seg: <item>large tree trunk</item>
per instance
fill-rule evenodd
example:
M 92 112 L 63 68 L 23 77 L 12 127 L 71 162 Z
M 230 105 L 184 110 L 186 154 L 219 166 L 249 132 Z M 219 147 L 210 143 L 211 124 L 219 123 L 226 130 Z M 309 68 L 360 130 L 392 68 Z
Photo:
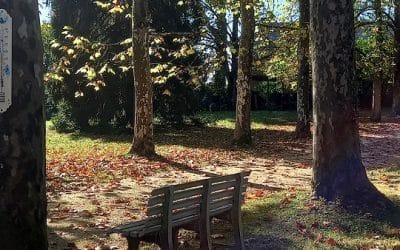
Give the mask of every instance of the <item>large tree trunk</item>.
M 301 31 L 298 48 L 298 62 L 299 66 L 298 70 L 297 93 L 297 122 L 296 129 L 295 133 L 297 138 L 306 138 L 311 137 L 309 108 L 310 84 L 309 79 L 310 81 L 309 72 L 310 68 L 309 61 L 309 23 L 310 17 L 309 13 L 310 9 L 310 5 L 309 0 L 299 0 L 300 20 L 300 25 Z
M 394 27 L 394 36 L 395 56 L 394 77 L 393 99 L 392 108 L 392 114 L 395 116 L 400 116 L 400 1 L 395 1 L 395 6 Z
M 242 32 L 240 41 L 239 56 L 239 64 L 237 86 L 236 121 L 234 135 L 234 142 L 240 145 L 247 144 L 251 144 L 251 121 L 250 117 L 251 107 L 251 75 L 253 55 L 253 51 L 255 27 L 255 22 L 253 0 L 241 0 L 240 4 L 242 19 Z
M 313 106 L 315 128 L 313 134 L 313 177 L 312 186 L 315 197 L 321 197 L 329 201 L 340 198 L 343 203 L 350 203 L 363 204 L 369 206 L 373 204 L 390 204 L 369 181 L 361 159 L 359 136 L 355 105 L 353 104 L 354 92 L 351 87 L 354 83 L 355 67 L 355 57 L 354 53 L 355 45 L 353 0 L 311 0 L 311 40 L 313 83 Z
M 376 63 L 377 73 L 373 80 L 373 95 L 372 106 L 371 121 L 376 122 L 381 122 L 382 104 L 382 92 L 383 74 L 381 66 L 378 61 Z M 383 12 L 381 4 L 381 0 L 375 0 L 374 5 L 376 20 L 377 29 L 378 29 L 376 36 L 376 45 L 379 55 L 384 40 L 383 35 Z
M 150 71 L 149 42 L 149 17 L 148 0 L 135 0 L 133 3 L 133 49 L 134 54 L 133 59 L 135 102 L 134 135 L 133 144 L 130 153 L 142 156 L 151 156 L 155 154 L 155 148 L 153 140 L 153 89 Z
M 43 97 L 44 93 L 42 75 L 43 52 L 41 38 L 38 5 L 36 0 L 0 0 L 0 8 L 6 10 L 13 19 L 13 25 L 12 32 L 13 38 L 12 50 L 13 54 L 12 63 L 12 104 L 4 113 L 0 113 L 0 249 L 16 249 L 20 250 L 29 249 L 47 249 L 46 202 L 45 173 L 45 134 Z

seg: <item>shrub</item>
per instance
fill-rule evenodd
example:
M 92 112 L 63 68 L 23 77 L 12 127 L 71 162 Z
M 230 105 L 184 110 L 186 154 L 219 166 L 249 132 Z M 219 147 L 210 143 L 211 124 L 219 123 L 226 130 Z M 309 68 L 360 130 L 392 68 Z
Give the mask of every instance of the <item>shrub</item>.
M 73 117 L 72 114 L 72 108 L 68 102 L 63 99 L 57 104 L 57 111 L 53 116 L 51 120 L 56 131 L 59 132 L 73 132 L 77 127 L 76 122 Z

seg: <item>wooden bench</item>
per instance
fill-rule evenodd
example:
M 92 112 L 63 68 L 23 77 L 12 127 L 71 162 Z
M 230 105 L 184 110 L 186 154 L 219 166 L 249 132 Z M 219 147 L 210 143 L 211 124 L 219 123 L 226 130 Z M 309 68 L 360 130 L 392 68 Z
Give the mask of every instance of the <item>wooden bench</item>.
M 128 242 L 128 249 L 138 249 L 140 241 L 144 241 L 158 244 L 163 249 L 176 249 L 177 243 L 177 238 L 179 229 L 185 229 L 194 230 L 200 234 L 200 249 L 212 249 L 211 238 L 211 219 L 214 217 L 230 221 L 232 225 L 235 242 L 234 249 L 244 249 L 244 246 L 241 221 L 241 206 L 245 198 L 243 198 L 247 188 L 249 172 L 244 172 L 236 174 L 212 178 L 176 185 L 168 186 L 153 190 L 149 199 L 146 219 L 113 228 L 108 233 L 118 233 L 127 238 Z

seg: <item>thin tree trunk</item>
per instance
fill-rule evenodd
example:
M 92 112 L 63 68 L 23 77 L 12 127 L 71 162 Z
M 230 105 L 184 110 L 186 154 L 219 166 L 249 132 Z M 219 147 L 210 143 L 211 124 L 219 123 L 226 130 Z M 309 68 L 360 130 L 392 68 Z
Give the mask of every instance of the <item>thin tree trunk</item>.
M 353 204 L 370 206 L 375 205 L 389 206 L 393 204 L 379 193 L 375 187 L 369 181 L 361 159 L 360 141 L 356 116 L 356 109 L 353 100 L 354 93 L 351 87 L 354 82 L 355 68 L 355 42 L 354 23 L 353 0 L 311 0 L 311 42 L 313 78 L 313 107 L 315 128 L 313 134 L 313 176 L 312 185 L 314 196 L 323 198 L 329 201 L 339 199 L 345 204 Z
M 382 90 L 383 74 L 381 66 L 378 61 L 376 66 L 377 72 L 376 76 L 373 81 L 373 93 L 372 108 L 371 121 L 376 122 L 381 122 L 382 104 Z M 383 37 L 383 12 L 381 4 L 381 0 L 375 0 L 374 5 L 375 10 L 377 27 L 378 29 L 376 37 L 376 46 L 378 51 L 380 52 L 383 42 L 384 38 Z
M 4 113 L 0 113 L 0 249 L 16 249 L 20 250 L 37 249 L 47 249 L 46 202 L 45 169 L 45 132 L 43 96 L 44 92 L 42 75 L 43 53 L 39 17 L 38 2 L 33 0 L 0 0 L 0 8 L 5 9 L 12 18 L 13 24 L 12 30 L 13 40 L 12 49 L 13 53 L 12 62 L 12 104 Z
M 134 55 L 133 59 L 134 73 L 135 108 L 134 131 L 134 135 L 132 147 L 129 153 L 144 156 L 151 156 L 155 154 L 155 148 L 153 140 L 153 89 L 150 71 L 149 42 L 149 17 L 148 0 L 135 0 L 133 3 L 133 46 Z
M 238 61 L 239 41 L 239 37 L 238 33 L 239 27 L 239 15 L 233 15 L 232 30 L 231 40 L 231 44 L 234 50 L 232 51 L 231 52 L 231 68 L 229 74 L 228 89 L 227 87 L 228 96 L 228 100 L 230 103 L 230 108 L 234 109 L 236 102 L 236 85 L 238 74 Z
M 382 101 L 382 78 L 381 74 L 377 74 L 379 75 L 374 79 L 373 84 L 373 91 L 372 110 L 371 121 L 375 122 L 379 122 L 381 121 Z
M 298 48 L 298 63 L 299 63 L 297 87 L 297 122 L 296 129 L 295 133 L 297 138 L 307 138 L 311 137 L 310 124 L 309 106 L 310 86 L 310 80 L 309 73 L 310 69 L 309 60 L 309 23 L 310 17 L 309 13 L 310 9 L 310 5 L 309 0 L 300 0 L 299 2 L 301 35 L 300 36 Z
M 239 65 L 237 87 L 236 121 L 234 135 L 234 142 L 239 145 L 247 144 L 247 145 L 251 144 L 251 120 L 250 116 L 251 108 L 251 75 L 253 55 L 254 38 L 255 28 L 255 22 L 253 0 L 241 0 L 240 5 L 242 17 L 242 32 L 240 41 L 239 58 Z
M 394 38 L 395 54 L 394 79 L 393 96 L 392 111 L 392 115 L 396 116 L 400 116 L 400 1 L 396 0 L 395 2 L 395 6 L 394 27 L 395 25 L 394 32 Z

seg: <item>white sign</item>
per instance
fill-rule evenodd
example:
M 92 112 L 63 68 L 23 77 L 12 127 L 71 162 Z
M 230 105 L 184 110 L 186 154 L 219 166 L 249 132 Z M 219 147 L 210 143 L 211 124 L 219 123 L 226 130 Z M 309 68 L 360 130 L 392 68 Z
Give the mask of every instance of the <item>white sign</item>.
M 0 113 L 4 113 L 12 104 L 12 18 L 8 14 L 6 10 L 0 8 L 0 72 L 1 70 L 0 79 Z

